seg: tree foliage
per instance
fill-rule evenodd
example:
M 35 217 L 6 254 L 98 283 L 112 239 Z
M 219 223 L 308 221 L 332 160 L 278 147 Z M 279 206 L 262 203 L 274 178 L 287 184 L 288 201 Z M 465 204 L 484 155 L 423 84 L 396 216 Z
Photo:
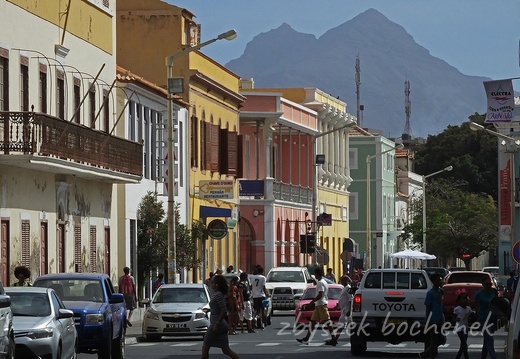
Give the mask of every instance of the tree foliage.
M 487 193 L 497 200 L 498 196 L 498 190 L 497 137 L 484 131 L 472 131 L 468 121 L 459 126 L 449 126 L 440 134 L 429 136 L 424 146 L 416 151 L 415 173 L 427 175 L 451 165 L 454 170 L 440 174 L 435 178 L 452 177 L 466 183 L 465 188 L 470 193 Z M 470 120 L 483 125 L 484 115 L 475 114 L 470 116 Z
M 436 255 L 439 263 L 445 266 L 448 258 L 456 257 L 464 261 L 466 267 L 470 270 L 470 261 L 474 258 L 478 257 L 486 251 L 493 250 L 497 244 L 497 208 L 495 202 L 489 194 L 477 194 L 469 192 L 465 189 L 466 185 L 464 182 L 455 182 L 451 180 L 439 180 L 428 183 L 426 187 L 426 196 L 427 200 L 426 211 L 426 240 L 428 252 Z M 413 200 L 410 207 L 413 218 L 413 223 L 406 225 L 404 229 L 403 239 L 411 238 L 414 243 L 421 244 L 423 238 L 422 223 L 422 199 Z
M 148 283 L 150 276 L 150 271 L 156 270 L 163 271 L 167 270 L 168 253 L 168 228 L 166 214 L 163 208 L 163 202 L 158 200 L 157 193 L 152 192 L 148 192 L 143 198 L 138 208 L 137 217 L 137 228 L 138 244 L 137 248 L 138 262 L 139 283 Z M 195 232 L 196 237 L 192 238 L 191 229 L 180 222 L 179 205 L 177 202 L 177 206 L 174 210 L 176 247 L 176 261 L 178 270 L 184 268 L 189 269 L 199 267 L 202 263 L 201 259 L 197 257 L 197 249 L 196 240 L 199 233 Z

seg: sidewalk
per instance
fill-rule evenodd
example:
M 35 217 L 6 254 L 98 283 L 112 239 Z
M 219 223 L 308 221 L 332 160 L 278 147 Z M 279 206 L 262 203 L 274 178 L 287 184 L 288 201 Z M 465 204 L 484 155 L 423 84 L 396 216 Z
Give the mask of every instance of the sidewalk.
M 145 310 L 144 308 L 136 308 L 132 314 L 131 320 L 132 326 L 127 326 L 126 333 L 125 344 L 134 344 L 138 342 L 141 337 L 142 327 L 142 320 Z

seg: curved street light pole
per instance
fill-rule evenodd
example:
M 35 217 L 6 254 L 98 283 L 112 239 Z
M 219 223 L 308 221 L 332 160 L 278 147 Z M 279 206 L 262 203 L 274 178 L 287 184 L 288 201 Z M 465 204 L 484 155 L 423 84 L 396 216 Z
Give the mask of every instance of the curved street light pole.
M 422 225 L 423 238 L 422 243 L 422 250 L 425 254 L 426 252 L 426 188 L 425 184 L 427 178 L 431 177 L 446 171 L 450 171 L 454 168 L 451 165 L 443 169 L 427 175 L 423 175 L 422 178 L 422 220 L 423 218 Z
M 175 210 L 174 191 L 175 187 L 174 178 L 174 169 L 173 120 L 173 109 L 172 96 L 174 93 L 170 90 L 169 85 L 170 79 L 173 75 L 173 60 L 190 52 L 195 51 L 216 41 L 224 39 L 229 40 L 236 38 L 237 34 L 235 30 L 230 30 L 221 34 L 214 38 L 192 47 L 188 47 L 181 51 L 165 58 L 167 73 L 167 83 L 168 98 L 167 135 L 167 151 L 168 185 L 167 189 L 168 195 L 167 221 L 168 227 L 168 268 L 170 275 L 168 275 L 168 283 L 176 283 L 177 279 L 177 267 L 176 258 L 177 252 L 176 248 L 175 215 Z
M 382 152 L 371 155 L 367 155 L 366 160 L 366 172 L 367 170 L 366 179 L 366 187 L 367 195 L 366 193 L 367 203 L 367 210 L 366 217 L 367 221 L 366 228 L 366 262 L 367 268 L 372 268 L 371 254 L 372 250 L 371 249 L 371 189 L 370 185 L 371 179 L 371 160 L 379 156 L 383 155 L 387 153 L 396 150 L 401 149 L 405 146 L 403 144 L 399 144 L 391 148 Z

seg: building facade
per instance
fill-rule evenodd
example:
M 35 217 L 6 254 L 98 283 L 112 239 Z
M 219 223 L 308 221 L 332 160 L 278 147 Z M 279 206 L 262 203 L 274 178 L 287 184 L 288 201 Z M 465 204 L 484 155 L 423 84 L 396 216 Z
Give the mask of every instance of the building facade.
M 112 203 L 114 183 L 136 183 L 141 179 L 142 165 L 142 147 L 139 143 L 114 136 L 115 115 L 114 96 L 111 85 L 115 78 L 115 1 L 72 0 L 68 8 L 66 2 L 51 2 L 42 7 L 39 1 L 8 0 L 0 2 L 0 22 L 6 27 L 17 31 L 5 31 L 0 36 L 0 192 L 1 244 L 0 248 L 1 278 L 4 285 L 13 283 L 13 268 L 22 264 L 30 268 L 33 279 L 41 274 L 60 272 L 105 272 L 115 280 L 126 263 L 126 257 L 118 251 L 118 224 L 114 219 L 115 209 Z

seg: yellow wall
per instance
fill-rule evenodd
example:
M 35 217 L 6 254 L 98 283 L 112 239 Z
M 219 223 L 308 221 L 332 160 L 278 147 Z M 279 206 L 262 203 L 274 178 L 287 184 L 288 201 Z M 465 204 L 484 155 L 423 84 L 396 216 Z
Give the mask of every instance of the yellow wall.
M 71 2 L 67 25 L 67 33 L 65 36 L 63 45 L 67 48 L 67 37 L 73 35 L 91 43 L 95 46 L 110 54 L 113 54 L 112 21 L 112 16 L 106 12 L 84 0 L 71 0 Z M 59 16 L 67 11 L 68 0 L 44 0 L 6 0 L 41 18 L 61 28 L 65 25 L 66 15 Z

